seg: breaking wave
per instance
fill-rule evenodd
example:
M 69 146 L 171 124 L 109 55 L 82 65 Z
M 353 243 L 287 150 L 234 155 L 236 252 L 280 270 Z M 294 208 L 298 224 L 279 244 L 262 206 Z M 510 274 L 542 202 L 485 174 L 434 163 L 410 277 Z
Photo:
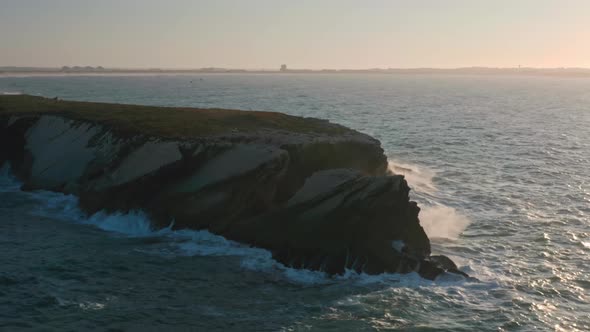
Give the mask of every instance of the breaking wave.
M 422 208 L 420 214 L 420 223 L 424 229 L 429 238 L 442 238 L 456 240 L 459 236 L 467 227 L 471 223 L 470 219 L 460 213 L 456 209 L 443 205 L 427 206 Z
M 388 169 L 395 174 L 403 175 L 412 189 L 418 192 L 426 193 L 430 194 L 436 192 L 437 189 L 433 182 L 433 179 L 436 173 L 429 169 L 414 165 L 391 160 L 388 160 Z
M 101 211 L 89 216 L 85 215 L 78 207 L 78 199 L 74 196 L 45 191 L 37 191 L 29 193 L 23 193 L 38 201 L 38 208 L 31 211 L 33 215 L 93 226 L 117 236 L 123 236 L 135 238 L 159 238 L 158 243 L 165 243 L 164 249 L 160 246 L 152 247 L 143 247 L 137 250 L 151 254 L 167 256 L 231 256 L 240 258 L 240 264 L 243 268 L 248 270 L 279 274 L 287 280 L 299 283 L 321 283 L 331 281 L 325 273 L 317 271 L 301 270 L 289 268 L 274 260 L 271 253 L 264 249 L 252 247 L 228 240 L 221 236 L 216 235 L 204 230 L 172 230 L 173 222 L 168 227 L 160 229 L 154 229 L 147 214 L 140 210 L 136 210 L 125 213 L 108 213 Z
M 420 222 L 429 238 L 433 239 L 438 238 L 442 238 L 456 240 L 463 231 L 468 227 L 471 222 L 469 218 L 456 210 L 455 208 L 449 207 L 432 200 L 427 203 L 421 204 Z M 434 183 L 436 172 L 426 168 L 406 163 L 402 163 L 397 161 L 389 160 L 388 162 L 389 170 L 395 174 L 403 175 L 411 188 L 419 194 L 427 194 L 430 198 L 437 192 L 437 188 Z
M 239 258 L 240 266 L 246 270 L 263 272 L 269 276 L 277 279 L 300 284 L 328 284 L 338 282 L 351 282 L 361 284 L 395 284 L 406 287 L 428 285 L 434 282 L 422 278 L 415 273 L 405 275 L 391 274 L 369 275 L 348 270 L 342 276 L 330 276 L 324 272 L 290 268 L 274 260 L 270 251 L 260 248 L 253 247 L 229 240 L 204 230 L 173 229 L 173 221 L 168 227 L 160 229 L 154 229 L 147 214 L 140 210 L 136 210 L 125 213 L 108 213 L 101 211 L 89 216 L 79 209 L 78 200 L 76 196 L 40 190 L 31 192 L 24 192 L 20 190 L 21 185 L 15 177 L 11 175 L 9 165 L 4 165 L 0 170 L 0 192 L 12 192 L 25 195 L 36 202 L 36 207 L 28 213 L 37 216 L 93 226 L 117 236 L 155 238 L 159 238 L 158 243 L 165 243 L 164 249 L 160 246 L 141 248 L 137 250 L 151 254 L 169 256 L 230 256 Z M 444 276 L 436 281 L 437 283 L 454 282 L 459 281 L 454 279 L 448 280 Z

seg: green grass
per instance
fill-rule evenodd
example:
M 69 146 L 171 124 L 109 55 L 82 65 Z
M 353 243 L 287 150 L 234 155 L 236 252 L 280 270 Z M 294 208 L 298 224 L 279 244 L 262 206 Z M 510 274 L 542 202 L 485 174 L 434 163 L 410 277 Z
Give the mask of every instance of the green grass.
M 129 133 L 138 133 L 168 138 L 196 138 L 211 135 L 218 135 L 233 132 L 254 132 L 265 129 L 274 130 L 282 130 L 298 133 L 342 134 L 353 131 L 342 126 L 335 125 L 322 121 L 291 116 L 275 112 L 264 112 L 218 109 L 204 109 L 176 107 L 162 107 L 58 100 L 28 95 L 0 95 L 0 116 L 9 116 L 13 115 L 22 116 L 50 115 L 63 116 L 70 119 L 87 121 L 104 125 L 113 129 Z

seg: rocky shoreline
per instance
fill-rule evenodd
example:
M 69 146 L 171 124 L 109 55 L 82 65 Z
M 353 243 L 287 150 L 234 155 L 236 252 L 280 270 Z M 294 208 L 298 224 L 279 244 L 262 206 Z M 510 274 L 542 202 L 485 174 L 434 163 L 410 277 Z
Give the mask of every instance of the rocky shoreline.
M 403 176 L 389 173 L 385 156 L 379 142 L 367 135 L 322 120 L 293 117 L 278 113 L 155 107 L 63 101 L 23 95 L 0 97 L 0 164 L 8 162 L 26 190 L 43 189 L 78 195 L 82 209 L 90 215 L 102 210 L 109 212 L 141 209 L 149 215 L 156 228 L 168 226 L 173 220 L 175 228 L 207 229 L 226 238 L 270 250 L 276 260 L 290 267 L 319 270 L 338 275 L 347 269 L 373 274 L 388 272 L 406 273 L 415 272 L 431 280 L 445 271 L 464 275 L 446 256 L 430 256 L 430 242 L 419 222 L 419 207 L 409 199 L 409 188 Z

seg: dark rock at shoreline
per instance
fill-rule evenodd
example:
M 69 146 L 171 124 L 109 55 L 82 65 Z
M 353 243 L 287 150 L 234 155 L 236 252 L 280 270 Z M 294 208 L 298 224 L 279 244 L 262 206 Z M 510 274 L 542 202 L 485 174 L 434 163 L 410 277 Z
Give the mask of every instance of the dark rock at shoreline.
M 386 158 L 378 141 L 366 135 L 325 121 L 289 117 L 275 113 L 217 110 L 213 113 L 203 110 L 152 108 L 144 112 L 141 107 L 91 103 L 85 111 L 85 103 L 57 101 L 27 96 L 0 96 L 0 164 L 8 160 L 27 190 L 44 189 L 79 195 L 82 209 L 90 214 L 101 210 L 116 211 L 144 210 L 150 215 L 155 227 L 168 226 L 173 219 L 175 228 L 206 229 L 230 239 L 270 250 L 275 259 L 289 266 L 323 271 L 333 274 L 343 273 L 347 269 L 373 274 L 385 272 L 417 272 L 429 280 L 446 271 L 462 275 L 453 262 L 443 256 L 430 256 L 430 242 L 419 222 L 417 205 L 409 200 L 409 188 L 403 176 L 388 174 Z M 215 132 L 197 123 L 192 130 L 184 127 L 182 137 L 173 137 L 171 128 L 155 128 L 157 121 L 141 120 L 147 116 L 179 119 L 177 124 L 207 121 L 211 113 L 216 120 Z M 110 117 L 96 111 L 120 108 L 121 112 Z M 137 120 L 137 129 L 130 123 L 125 122 L 127 117 Z

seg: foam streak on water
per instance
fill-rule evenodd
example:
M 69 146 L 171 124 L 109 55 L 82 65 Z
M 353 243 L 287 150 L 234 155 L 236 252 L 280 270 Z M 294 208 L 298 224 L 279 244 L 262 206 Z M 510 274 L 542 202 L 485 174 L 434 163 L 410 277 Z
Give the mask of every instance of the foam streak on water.
M 326 275 L 321 272 L 294 269 L 288 268 L 272 259 L 271 253 L 266 250 L 252 247 L 233 242 L 204 230 L 200 231 L 188 230 L 172 230 L 173 221 L 168 228 L 154 229 L 147 215 L 143 212 L 138 210 L 125 213 L 108 213 L 100 211 L 90 216 L 86 215 L 78 209 L 78 201 L 75 196 L 43 191 L 36 191 L 28 194 L 40 203 L 38 207 L 31 214 L 93 226 L 110 233 L 115 236 L 158 238 L 168 244 L 165 248 L 160 248 L 156 250 L 140 249 L 154 255 L 193 256 L 232 256 L 241 257 L 241 266 L 249 270 L 277 273 L 283 273 L 284 277 L 294 282 L 313 283 L 323 283 L 329 281 Z
M 154 250 L 146 249 L 140 249 L 151 254 L 170 256 L 232 256 L 241 258 L 240 266 L 249 270 L 281 275 L 284 279 L 292 282 L 306 284 L 324 284 L 348 280 L 354 280 L 364 284 L 403 280 L 404 276 L 395 274 L 376 276 L 372 276 L 348 270 L 344 275 L 331 277 L 323 272 L 289 268 L 274 260 L 271 253 L 265 249 L 255 248 L 229 240 L 204 230 L 197 231 L 188 229 L 180 230 L 172 230 L 173 220 L 168 228 L 154 229 L 148 217 L 143 211 L 137 210 L 126 213 L 108 213 L 100 211 L 90 216 L 85 215 L 78 207 L 78 200 L 76 196 L 46 191 L 23 192 L 19 189 L 21 185 L 11 174 L 9 166 L 5 165 L 0 171 L 0 192 L 11 192 L 26 195 L 39 203 L 30 211 L 33 215 L 93 226 L 115 235 L 131 237 L 159 238 L 169 244 L 166 248 Z M 411 276 L 407 281 L 417 279 Z

